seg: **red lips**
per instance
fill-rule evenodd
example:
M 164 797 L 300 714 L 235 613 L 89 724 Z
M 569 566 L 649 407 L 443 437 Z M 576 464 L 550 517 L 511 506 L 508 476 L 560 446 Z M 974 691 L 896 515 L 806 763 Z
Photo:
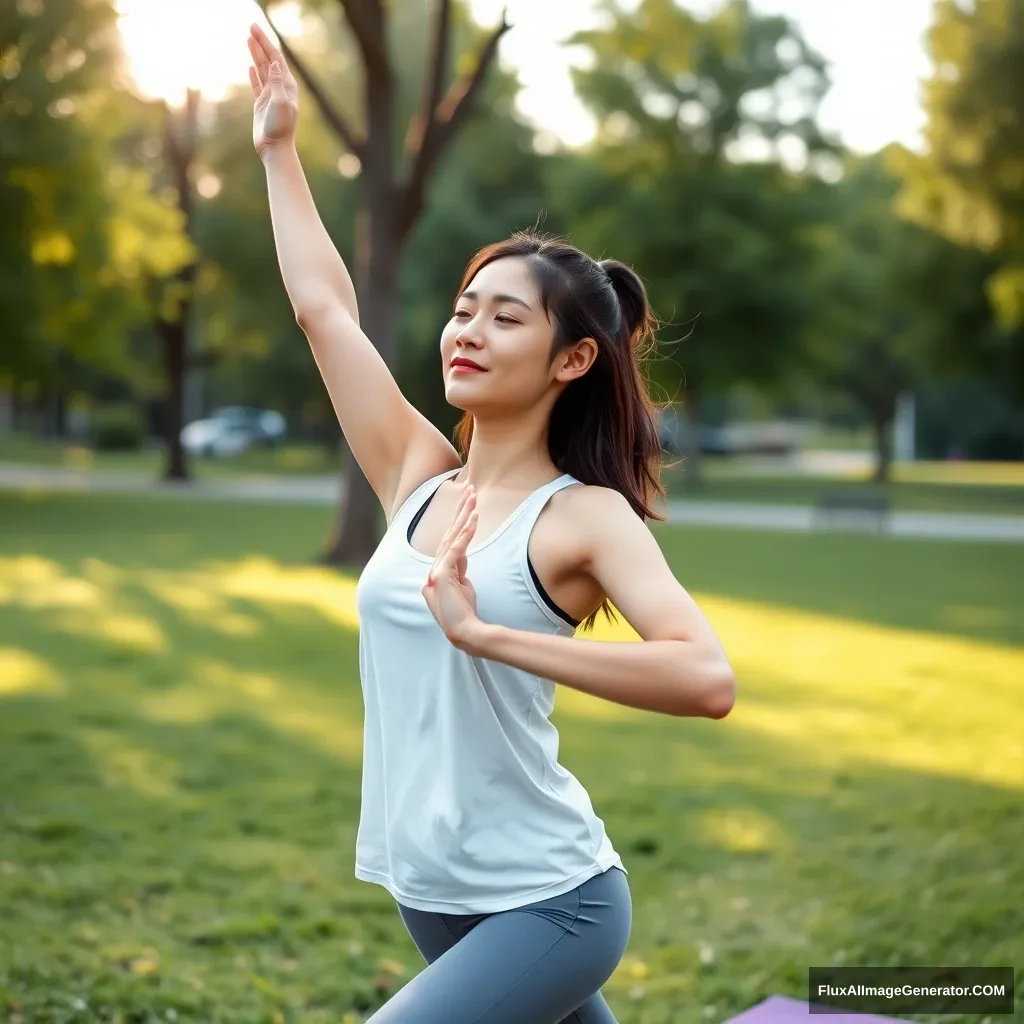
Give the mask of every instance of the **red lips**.
M 485 368 L 471 360 L 463 357 L 456 357 L 451 361 L 450 366 L 452 368 L 456 368 L 460 367 L 466 369 L 477 371 L 485 371 Z

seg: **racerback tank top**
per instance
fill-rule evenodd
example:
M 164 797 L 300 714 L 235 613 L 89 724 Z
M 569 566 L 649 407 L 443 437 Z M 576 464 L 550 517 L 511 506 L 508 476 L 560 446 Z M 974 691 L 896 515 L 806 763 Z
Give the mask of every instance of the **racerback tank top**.
M 421 595 L 433 558 L 415 550 L 408 539 L 409 527 L 441 484 L 460 472 L 453 469 L 423 482 L 402 504 L 356 585 L 360 627 L 359 658 L 365 714 L 360 818 L 356 843 L 355 877 L 384 886 L 398 902 L 414 909 L 453 914 L 494 913 L 563 894 L 614 865 L 624 869 L 582 784 L 558 763 L 558 732 L 550 721 L 555 699 L 555 683 L 500 662 L 471 656 L 451 646 Z M 479 618 L 518 630 L 572 635 L 574 628 L 549 602 L 529 565 L 528 542 L 535 522 L 552 494 L 579 481 L 567 474 L 532 492 L 490 536 L 474 538 L 467 553 L 468 576 L 476 591 Z

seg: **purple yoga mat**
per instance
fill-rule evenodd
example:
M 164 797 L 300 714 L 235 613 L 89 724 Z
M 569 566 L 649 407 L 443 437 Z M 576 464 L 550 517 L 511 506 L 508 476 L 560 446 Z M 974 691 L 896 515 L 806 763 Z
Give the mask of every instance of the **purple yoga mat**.
M 901 1019 L 868 1014 L 844 1012 L 840 1013 L 817 1012 L 811 1014 L 807 1002 L 780 995 L 773 995 L 762 1002 L 742 1012 L 724 1024 L 795 1024 L 799 1021 L 803 1024 L 872 1024 L 892 1024 L 897 1021 L 902 1023 Z

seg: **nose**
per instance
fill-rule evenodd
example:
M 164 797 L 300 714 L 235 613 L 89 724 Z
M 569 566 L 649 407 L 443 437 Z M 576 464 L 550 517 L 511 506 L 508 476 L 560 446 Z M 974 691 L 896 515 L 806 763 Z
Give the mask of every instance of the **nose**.
M 473 317 L 461 327 L 455 337 L 455 343 L 457 347 L 469 347 L 480 348 L 479 333 L 477 326 L 477 318 Z

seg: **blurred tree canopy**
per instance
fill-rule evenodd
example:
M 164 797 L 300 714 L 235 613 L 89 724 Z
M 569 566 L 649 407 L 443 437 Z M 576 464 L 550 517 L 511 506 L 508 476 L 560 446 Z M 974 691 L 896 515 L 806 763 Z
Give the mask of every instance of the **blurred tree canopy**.
M 927 149 L 918 155 L 897 146 L 855 159 L 821 131 L 817 112 L 829 86 L 824 63 L 788 19 L 759 13 L 744 0 L 727 0 L 705 17 L 672 0 L 643 0 L 634 6 L 604 0 L 604 24 L 573 39 L 593 58 L 575 86 L 598 123 L 594 142 L 571 150 L 541 138 L 515 111 L 516 75 L 494 62 L 476 97 L 482 116 L 467 120 L 437 162 L 421 212 L 396 259 L 396 376 L 408 397 L 447 433 L 458 415 L 446 405 L 436 345 L 464 266 L 476 248 L 528 225 L 566 236 L 594 255 L 621 258 L 638 270 L 665 325 L 650 373 L 660 398 L 679 399 L 694 428 L 741 385 L 798 412 L 843 397 L 875 431 L 880 473 L 885 474 L 895 397 L 906 388 L 928 396 L 929 432 L 938 448 L 1020 453 L 1024 431 L 1011 412 L 1024 390 L 1024 326 L 1020 314 L 1022 165 L 1020 59 L 1024 0 L 938 1 L 930 40 L 937 67 L 927 91 Z M 21 0 L 0 9 L 0 376 L 50 391 L 130 394 L 153 411 L 160 370 L 153 324 L 174 314 L 182 299 L 178 271 L 196 259 L 190 369 L 195 414 L 220 403 L 249 403 L 281 409 L 294 435 L 335 444 L 341 433 L 279 278 L 262 165 L 252 152 L 249 86 L 200 109 L 191 243 L 161 150 L 161 111 L 126 88 L 112 0 Z M 306 92 L 298 145 L 323 219 L 345 259 L 356 265 L 358 219 L 369 170 L 331 123 L 336 113 L 357 138 L 366 132 L 364 82 L 357 40 L 338 13 L 338 0 L 306 0 L 302 35 L 291 41 L 312 81 L 330 84 L 326 105 Z M 396 0 L 389 5 L 389 45 L 395 54 L 393 138 L 396 181 L 410 175 L 431 64 L 428 38 L 435 4 Z M 493 33 L 473 24 L 463 3 L 451 3 L 450 78 L 463 73 Z M 970 445 L 942 423 L 975 423 Z
M 634 12 L 607 2 L 608 26 L 578 34 L 573 41 L 590 49 L 594 66 L 575 75 L 580 94 L 599 120 L 598 146 L 592 155 L 610 180 L 583 190 L 586 200 L 574 207 L 576 234 L 583 245 L 628 260 L 644 274 L 653 305 L 671 325 L 662 338 L 672 341 L 671 356 L 653 366 L 653 376 L 674 396 L 681 392 L 690 426 L 687 471 L 695 483 L 699 464 L 697 441 L 702 395 L 741 380 L 770 383 L 798 353 L 814 299 L 805 284 L 814 253 L 808 229 L 821 212 L 821 181 L 815 174 L 838 150 L 817 126 L 817 111 L 828 85 L 823 60 L 807 46 L 794 24 L 783 17 L 759 15 L 745 0 L 731 0 L 704 20 L 668 0 L 643 0 Z M 558 198 L 570 203 L 578 182 Z
M 896 164 L 906 180 L 899 211 L 954 240 L 992 254 L 996 264 L 985 285 L 1001 326 L 1009 330 L 1024 323 L 1024 70 L 1024 0 L 975 0 L 970 4 L 936 0 L 934 22 L 928 35 L 934 70 L 925 87 L 925 105 L 928 115 L 925 153 L 918 155 L 900 151 Z
M 978 254 L 893 215 L 893 202 L 901 183 L 886 168 L 885 154 L 864 158 L 848 158 L 845 176 L 829 191 L 830 214 L 817 230 L 818 255 L 806 284 L 818 296 L 805 350 L 823 383 L 846 393 L 861 410 L 875 437 L 877 481 L 887 481 L 891 458 L 891 432 L 900 393 L 974 367 L 978 341 L 989 329 L 990 317 L 982 288 L 986 261 Z
M 154 194 L 149 176 L 116 153 L 118 137 L 128 123 L 146 115 L 133 96 L 112 86 L 118 55 L 114 10 L 107 0 L 56 0 L 46 3 L 5 4 L 0 12 L 0 214 L 5 228 L 0 235 L 0 318 L 4 324 L 0 369 L 24 379 L 60 383 L 68 365 L 84 363 L 137 378 L 141 367 L 131 359 L 130 329 L 147 322 L 166 300 L 162 284 L 189 258 L 190 249 L 170 196 Z

